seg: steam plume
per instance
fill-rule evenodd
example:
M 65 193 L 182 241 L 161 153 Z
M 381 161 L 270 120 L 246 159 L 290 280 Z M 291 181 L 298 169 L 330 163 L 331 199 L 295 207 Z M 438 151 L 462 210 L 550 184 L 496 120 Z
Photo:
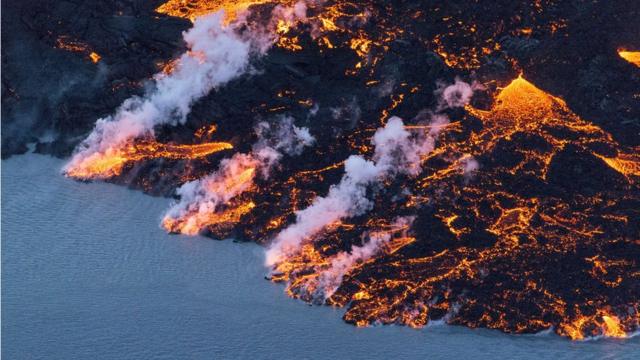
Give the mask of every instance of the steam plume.
M 304 241 L 310 240 L 328 225 L 345 218 L 363 214 L 372 207 L 372 203 L 366 196 L 366 191 L 369 186 L 383 180 L 394 173 L 404 173 L 415 176 L 419 171 L 421 156 L 433 150 L 433 139 L 429 137 L 413 137 L 405 128 L 401 119 L 397 117 L 391 117 L 384 128 L 378 129 L 373 138 L 372 142 L 375 147 L 373 161 L 369 161 L 358 155 L 352 155 L 345 161 L 345 173 L 339 184 L 331 186 L 327 196 L 316 198 L 313 204 L 307 208 L 296 213 L 296 222 L 278 234 L 266 254 L 266 262 L 268 266 L 272 266 L 298 250 Z
M 428 133 L 411 136 L 399 117 L 391 117 L 383 128 L 377 130 L 372 140 L 375 149 L 373 161 L 369 161 L 358 155 L 352 155 L 345 161 L 345 173 L 339 184 L 331 186 L 326 197 L 319 197 L 307 208 L 296 212 L 296 222 L 283 230 L 276 236 L 266 253 L 266 265 L 271 267 L 297 252 L 304 242 L 313 241 L 316 236 L 329 225 L 345 218 L 361 215 L 372 208 L 372 203 L 366 196 L 366 188 L 398 173 L 402 173 L 412 176 L 418 175 L 421 170 L 420 162 L 422 157 L 434 149 L 435 139 L 442 126 L 432 126 Z M 455 83 L 447 87 L 442 87 L 435 93 L 440 95 L 438 111 L 446 108 L 463 106 L 470 101 L 474 86 L 456 79 Z M 443 125 L 449 121 L 445 114 L 431 114 L 434 125 Z
M 474 91 L 484 89 L 483 85 L 474 81 L 471 84 L 467 83 L 456 77 L 453 84 L 449 85 L 441 84 L 435 92 L 439 97 L 438 106 L 437 110 L 441 111 L 448 108 L 462 107 L 469 103 L 473 95 Z
M 264 55 L 274 42 L 276 37 L 274 21 L 276 17 L 289 23 L 306 18 L 306 6 L 303 1 L 290 8 L 279 6 L 274 8 L 271 21 L 266 27 L 249 27 L 244 17 L 225 25 L 223 11 L 200 17 L 195 20 L 193 28 L 182 35 L 189 50 L 177 60 L 175 69 L 169 74 L 160 73 L 154 77 L 155 85 L 142 97 L 135 96 L 126 100 L 117 110 L 115 114 L 98 120 L 93 131 L 78 147 L 70 163 L 65 167 L 65 171 L 83 166 L 85 161 L 96 155 L 114 155 L 122 146 L 136 138 L 144 136 L 152 136 L 155 125 L 168 124 L 174 125 L 184 123 L 193 103 L 213 90 L 246 73 L 250 68 L 250 57 Z
M 371 232 L 368 236 L 368 241 L 361 246 L 355 246 L 351 248 L 350 252 L 341 252 L 334 256 L 330 261 L 329 267 L 321 271 L 317 279 L 318 286 L 315 290 L 314 297 L 324 299 L 331 297 L 341 284 L 344 276 L 356 266 L 374 257 L 383 251 L 391 238 L 393 232 L 403 231 L 406 236 L 406 231 L 410 226 L 415 217 L 399 217 L 394 222 L 390 231 Z
M 480 165 L 476 159 L 473 156 L 469 155 L 465 155 L 459 160 L 463 174 L 466 180 L 467 179 L 468 179 L 479 169 Z
M 167 211 L 163 221 L 163 226 L 169 231 L 192 235 L 196 235 L 210 223 L 222 206 L 226 204 L 232 199 L 253 187 L 256 176 L 267 178 L 274 165 L 278 163 L 284 153 L 291 155 L 297 155 L 301 153 L 304 147 L 312 144 L 315 140 L 306 128 L 300 128 L 294 125 L 292 118 L 284 117 L 275 127 L 265 122 L 259 123 L 255 129 L 259 139 L 248 154 L 237 153 L 231 158 L 222 160 L 217 171 L 203 178 L 185 184 L 176 190 L 181 199 Z

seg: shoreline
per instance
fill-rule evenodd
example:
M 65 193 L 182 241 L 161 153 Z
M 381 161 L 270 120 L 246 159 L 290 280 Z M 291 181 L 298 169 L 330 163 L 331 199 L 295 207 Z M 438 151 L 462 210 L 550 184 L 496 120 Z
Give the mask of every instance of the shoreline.
M 310 306 L 299 300 L 287 298 L 282 285 L 265 280 L 261 246 L 249 242 L 217 241 L 202 237 L 168 235 L 159 227 L 153 212 L 168 207 L 170 199 L 156 198 L 115 184 L 74 182 L 58 174 L 64 161 L 44 155 L 29 154 L 2 160 L 3 262 L 3 326 L 4 354 L 11 358 L 30 350 L 35 357 L 89 356 L 97 351 L 106 357 L 155 356 L 162 354 L 204 356 L 234 353 L 257 357 L 291 357 L 297 350 L 306 349 L 323 358 L 328 350 L 353 351 L 355 357 L 369 358 L 375 355 L 444 357 L 477 355 L 534 358 L 542 356 L 571 357 L 577 351 L 600 357 L 640 354 L 640 338 L 572 342 L 555 335 L 511 335 L 492 330 L 433 324 L 418 330 L 400 326 L 377 326 L 358 328 L 345 323 L 340 319 L 344 309 L 325 306 Z

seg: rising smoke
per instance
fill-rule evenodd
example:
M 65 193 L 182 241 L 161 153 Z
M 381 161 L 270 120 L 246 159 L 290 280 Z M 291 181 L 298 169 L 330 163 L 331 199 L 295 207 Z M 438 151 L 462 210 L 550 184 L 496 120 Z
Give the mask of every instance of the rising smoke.
M 164 216 L 163 225 L 169 231 L 192 235 L 196 235 L 206 227 L 222 206 L 226 204 L 232 199 L 252 188 L 256 177 L 268 178 L 271 171 L 284 154 L 293 155 L 299 155 L 305 146 L 311 146 L 315 140 L 310 134 L 308 129 L 295 126 L 291 117 L 282 117 L 276 126 L 263 122 L 257 124 L 255 131 L 259 139 L 248 154 L 238 153 L 227 159 L 222 160 L 217 171 L 201 179 L 186 183 L 176 190 L 181 199 L 171 207 Z
M 380 254 L 391 239 L 394 232 L 402 231 L 404 236 L 406 236 L 406 231 L 412 224 L 414 217 L 408 216 L 396 218 L 389 231 L 373 232 L 367 235 L 368 241 L 361 246 L 353 246 L 349 252 L 343 251 L 333 256 L 329 261 L 329 266 L 319 272 L 318 276 L 315 280 L 313 285 L 314 291 L 313 298 L 323 301 L 332 296 L 341 284 L 344 276 L 354 267 Z
M 339 184 L 331 186 L 326 196 L 316 198 L 310 206 L 296 213 L 296 221 L 276 235 L 272 243 L 266 252 L 266 266 L 272 267 L 298 252 L 304 243 L 314 241 L 318 234 L 329 225 L 343 219 L 361 215 L 372 208 L 372 202 L 366 197 L 368 188 L 400 173 L 415 176 L 421 172 L 421 158 L 434 149 L 436 137 L 443 127 L 449 121 L 445 114 L 424 113 L 423 116 L 428 116 L 431 120 L 430 131 L 422 133 L 411 134 L 404 125 L 403 121 L 397 117 L 390 118 L 385 126 L 377 130 L 372 140 L 375 150 L 372 162 L 359 155 L 352 155 L 345 161 L 345 173 Z M 440 99 L 438 103 L 438 112 L 448 108 L 464 106 L 470 101 L 475 86 L 456 79 L 453 85 L 439 88 L 436 92 Z M 371 244 L 378 244 L 377 240 Z
M 475 81 L 469 84 L 456 77 L 454 81 L 454 84 L 448 85 L 441 83 L 436 90 L 435 93 L 439 98 L 437 109 L 437 111 L 442 111 L 449 108 L 463 107 L 469 103 L 475 91 L 484 89 L 483 85 Z
M 434 140 L 430 137 L 420 137 L 412 136 L 405 128 L 401 119 L 397 117 L 391 117 L 384 128 L 378 129 L 373 138 L 372 143 L 375 147 L 373 162 L 358 155 L 352 155 L 345 162 L 345 173 L 339 184 L 331 186 L 327 196 L 316 198 L 311 206 L 296 213 L 296 222 L 285 229 L 276 236 L 266 255 L 266 262 L 268 266 L 272 266 L 298 251 L 303 242 L 311 240 L 328 225 L 349 217 L 360 215 L 371 209 L 372 203 L 366 196 L 367 188 L 397 173 L 415 175 L 419 172 L 420 162 L 420 157 L 433 150 Z
M 304 2 L 298 2 L 290 8 L 281 6 L 274 8 L 271 21 L 265 26 L 248 26 L 245 15 L 228 24 L 224 22 L 224 11 L 200 17 L 195 20 L 193 28 L 184 33 L 183 37 L 188 49 L 176 62 L 175 68 L 170 74 L 160 73 L 154 77 L 154 86 L 142 97 L 135 96 L 126 100 L 113 115 L 98 120 L 91 134 L 78 147 L 70 162 L 65 168 L 65 172 L 75 168 L 82 167 L 87 159 L 98 154 L 113 153 L 136 138 L 153 135 L 154 126 L 165 124 L 175 125 L 184 123 L 193 103 L 207 94 L 249 71 L 251 57 L 264 55 L 276 40 L 276 31 L 274 23 L 277 19 L 291 24 L 306 19 L 306 6 Z

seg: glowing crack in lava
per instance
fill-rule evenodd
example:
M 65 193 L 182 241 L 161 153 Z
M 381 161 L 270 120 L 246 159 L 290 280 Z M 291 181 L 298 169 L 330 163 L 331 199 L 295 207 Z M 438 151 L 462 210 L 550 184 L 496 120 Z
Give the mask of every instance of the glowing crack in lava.
M 355 325 L 398 324 L 421 328 L 433 320 L 475 328 L 484 327 L 511 333 L 533 333 L 550 329 L 562 336 L 578 340 L 601 336 L 625 338 L 640 327 L 640 156 L 640 147 L 624 146 L 604 128 L 574 113 L 567 102 L 540 89 L 522 75 L 494 90 L 486 74 L 478 77 L 486 84 L 485 102 L 468 103 L 477 87 L 456 80 L 453 87 L 469 90 L 464 101 L 442 113 L 428 108 L 429 123 L 419 114 L 405 115 L 435 99 L 421 93 L 432 84 L 415 80 L 385 82 L 385 68 L 395 74 L 406 47 L 413 51 L 419 43 L 434 52 L 427 67 L 438 73 L 438 63 L 452 71 L 478 69 L 500 51 L 505 35 L 528 38 L 534 35 L 563 33 L 569 25 L 564 19 L 541 20 L 555 11 L 550 1 L 535 1 L 518 9 L 518 15 L 482 27 L 484 11 L 475 11 L 469 20 L 465 13 L 436 3 L 426 11 L 409 10 L 411 17 L 391 5 L 366 7 L 371 1 L 310 2 L 299 9 L 294 21 L 267 4 L 269 43 L 281 53 L 332 56 L 334 51 L 346 61 L 333 76 L 364 84 L 387 102 L 346 126 L 330 124 L 344 116 L 343 110 L 331 108 L 331 115 L 315 118 L 315 98 L 275 85 L 266 91 L 271 97 L 248 110 L 270 124 L 282 122 L 261 110 L 286 111 L 301 103 L 307 112 L 299 117 L 319 140 L 303 150 L 288 152 L 275 143 L 246 150 L 257 139 L 234 126 L 234 145 L 241 150 L 217 164 L 194 163 L 195 175 L 186 184 L 180 174 L 169 180 L 178 198 L 163 218 L 162 225 L 170 233 L 253 240 L 278 251 L 267 259 L 271 281 L 285 283 L 287 295 L 310 303 L 345 307 L 344 321 Z M 157 78 L 162 79 L 184 75 L 190 84 L 208 76 L 190 76 L 183 63 L 199 66 L 219 59 L 210 50 L 230 44 L 248 58 L 251 40 L 263 33 L 245 33 L 253 27 L 238 12 L 267 1 L 171 1 L 158 8 L 158 12 L 190 19 L 205 34 L 218 34 L 201 44 L 187 35 L 189 50 Z M 160 157 L 187 159 L 226 149 L 222 143 L 198 149 L 138 140 L 118 149 L 100 152 L 76 173 L 78 178 L 108 177 L 129 171 L 126 164 Z M 313 64 L 284 61 L 269 69 L 286 69 L 304 89 L 316 75 Z M 371 140 L 384 128 L 400 137 L 389 136 L 395 146 L 382 153 Z M 432 23 L 432 13 L 438 25 L 417 33 L 413 23 Z M 398 155 L 415 154 L 407 167 L 396 164 Z M 407 152 L 406 140 L 413 144 L 428 144 L 422 150 Z M 227 9 L 227 18 L 206 16 L 209 11 Z M 513 64 L 511 75 L 522 71 L 515 60 L 505 57 L 505 64 Z M 634 52 L 620 51 L 618 55 L 633 64 Z M 418 35 L 417 43 L 404 42 L 406 34 Z M 249 68 L 244 60 L 232 79 Z M 197 91 L 195 99 L 212 89 L 208 86 Z M 232 118 L 220 121 L 220 128 L 229 127 Z M 279 241 L 293 234 L 296 241 Z M 219 58 L 233 58 L 234 51 Z M 393 115 L 403 113 L 403 122 Z
M 233 148 L 232 144 L 224 142 L 215 142 L 189 145 L 165 144 L 158 143 L 154 140 L 139 140 L 118 148 L 110 148 L 103 152 L 95 153 L 80 159 L 77 163 L 73 163 L 66 171 L 66 175 L 78 179 L 104 179 L 120 175 L 124 166 L 129 163 L 158 158 L 175 159 L 193 159 L 205 157 L 215 153 Z
M 500 329 L 505 332 L 528 333 L 553 328 L 556 333 L 575 339 L 597 336 L 624 337 L 638 328 L 640 317 L 638 262 L 640 249 L 636 231 L 638 227 L 639 186 L 637 149 L 622 149 L 607 132 L 575 115 L 561 99 L 545 93 L 520 76 L 498 92 L 491 110 L 485 111 L 468 106 L 469 118 L 481 119 L 483 128 L 442 134 L 439 147 L 426 157 L 425 169 L 415 182 L 387 183 L 390 188 L 411 193 L 404 199 L 393 199 L 392 195 L 381 196 L 368 217 L 349 222 L 341 221 L 330 225 L 316 242 L 305 244 L 300 251 L 275 264 L 272 280 L 286 282 L 289 295 L 311 302 L 348 307 L 343 319 L 360 326 L 393 323 L 419 327 L 433 320 L 443 320 L 451 324 Z M 579 165 L 597 168 L 594 174 L 568 175 L 563 163 L 572 152 L 586 159 Z M 403 215 L 416 219 L 397 233 L 388 219 Z M 565 176 L 600 177 L 595 184 L 573 187 L 573 182 L 589 180 Z M 363 256 L 363 248 L 373 241 L 390 245 L 379 246 L 380 250 Z M 618 248 L 605 257 L 597 255 L 608 246 Z M 597 191 L 583 188 L 596 185 L 602 183 Z M 479 162 L 470 167 L 469 155 Z
M 86 54 L 89 59 L 94 63 L 98 63 L 101 59 L 100 55 L 94 51 L 91 50 L 89 45 L 79 41 L 71 39 L 67 36 L 62 35 L 56 39 L 55 47 L 61 49 L 72 52 L 81 53 Z

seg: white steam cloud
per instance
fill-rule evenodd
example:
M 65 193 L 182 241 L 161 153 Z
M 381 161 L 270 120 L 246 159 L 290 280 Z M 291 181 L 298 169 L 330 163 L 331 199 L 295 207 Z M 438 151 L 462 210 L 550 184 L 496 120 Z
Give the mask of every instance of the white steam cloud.
M 345 162 L 345 173 L 339 184 L 331 186 L 327 196 L 316 198 L 311 206 L 303 210 L 296 212 L 296 222 L 279 233 L 266 253 L 266 265 L 272 266 L 298 251 L 305 240 L 309 241 L 330 224 L 345 218 L 361 215 L 372 208 L 372 202 L 367 198 L 366 193 L 368 187 L 383 180 L 396 173 L 403 173 L 411 175 L 418 175 L 420 168 L 420 160 L 422 156 L 433 150 L 434 142 L 433 137 L 420 137 L 412 136 L 405 128 L 401 119 L 397 117 L 391 117 L 385 127 L 378 129 L 373 138 L 372 143 L 375 147 L 373 161 L 369 161 L 358 155 L 352 155 Z
M 463 107 L 469 103 L 473 95 L 474 91 L 484 89 L 483 85 L 477 82 L 467 83 L 456 77 L 453 84 L 450 85 L 440 84 L 438 88 L 435 92 L 441 98 L 439 98 L 437 110 L 440 111 L 449 108 Z
M 403 236 L 406 236 L 406 231 L 412 224 L 414 217 L 406 216 L 408 217 L 398 217 L 392 225 L 390 231 L 378 232 L 374 232 L 368 235 L 368 241 L 361 246 L 353 246 L 349 252 L 341 252 L 332 257 L 327 268 L 321 271 L 316 279 L 317 284 L 313 298 L 324 300 L 332 296 L 342 283 L 344 276 L 356 266 L 374 257 L 382 252 L 391 239 L 394 232 L 403 231 Z
M 259 140 L 248 154 L 238 153 L 227 159 L 222 160 L 217 171 L 203 178 L 186 183 L 176 190 L 181 199 L 171 207 L 165 215 L 163 225 L 181 222 L 180 232 L 191 235 L 199 233 L 207 224 L 207 220 L 218 211 L 222 205 L 253 187 L 256 176 L 268 178 L 271 171 L 285 153 L 291 155 L 297 155 L 301 153 L 304 147 L 312 145 L 315 140 L 310 134 L 308 129 L 295 126 L 292 118 L 283 117 L 276 127 L 262 121 L 257 125 L 255 130 Z
M 472 177 L 477 171 L 480 167 L 479 163 L 473 156 L 469 155 L 465 155 L 459 160 L 462 171 L 465 178 L 466 179 L 468 179 Z
M 366 196 L 367 188 L 399 173 L 415 176 L 421 172 L 421 158 L 433 150 L 436 136 L 449 121 L 445 114 L 430 114 L 431 124 L 429 132 L 411 135 L 399 117 L 393 117 L 388 120 L 386 126 L 377 130 L 372 140 L 375 149 L 373 161 L 369 161 L 358 155 L 352 155 L 345 161 L 345 173 L 339 183 L 330 187 L 329 192 L 326 196 L 316 198 L 312 204 L 305 209 L 296 212 L 296 221 L 276 235 L 267 251 L 265 262 L 268 267 L 272 267 L 298 252 L 304 243 L 312 241 L 329 225 L 346 218 L 362 215 L 372 207 L 372 203 Z M 438 112 L 447 108 L 464 106 L 470 101 L 473 91 L 479 85 L 470 85 L 456 78 L 454 84 L 439 88 L 436 92 L 440 97 Z
M 252 56 L 264 55 L 276 39 L 274 21 L 281 18 L 292 23 L 297 20 L 306 20 L 306 4 L 300 1 L 290 8 L 281 6 L 274 8 L 271 21 L 267 28 L 247 26 L 246 18 L 242 17 L 229 24 L 225 24 L 223 11 L 203 16 L 196 19 L 192 28 L 182 35 L 189 50 L 176 61 L 174 70 L 169 74 L 161 73 L 154 76 L 154 86 L 142 97 L 135 96 L 128 99 L 118 108 L 115 114 L 98 120 L 93 131 L 78 147 L 71 161 L 65 169 L 76 168 L 88 156 L 117 148 L 138 137 L 152 135 L 155 125 L 184 123 L 193 103 L 207 94 L 246 73 L 250 70 L 250 61 Z

